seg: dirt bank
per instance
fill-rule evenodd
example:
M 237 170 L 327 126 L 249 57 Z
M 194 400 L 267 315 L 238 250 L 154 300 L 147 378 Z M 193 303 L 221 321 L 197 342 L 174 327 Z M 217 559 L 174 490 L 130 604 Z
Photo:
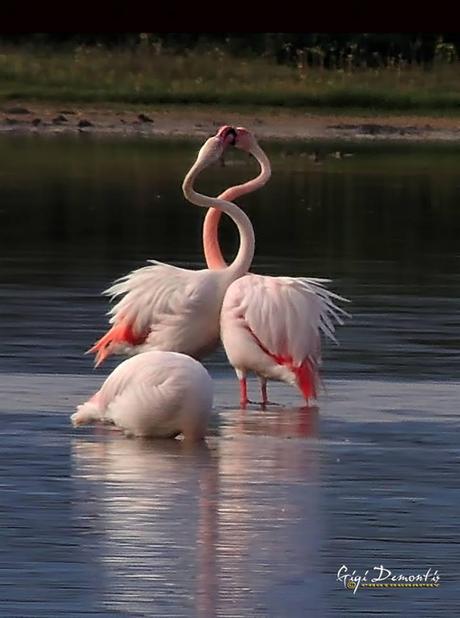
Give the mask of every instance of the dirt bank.
M 326 115 L 284 110 L 259 110 L 241 113 L 213 107 L 194 108 L 185 106 L 157 108 L 147 107 L 139 108 L 104 105 L 67 105 L 63 104 L 49 105 L 38 103 L 21 102 L 12 104 L 3 104 L 0 108 L 0 133 L 36 133 L 40 134 L 93 133 L 100 135 L 202 137 L 214 133 L 215 129 L 223 124 L 249 127 L 261 139 L 289 139 L 332 140 L 337 139 L 425 141 L 451 141 L 460 140 L 460 118 L 427 117 L 404 115 L 384 116 Z

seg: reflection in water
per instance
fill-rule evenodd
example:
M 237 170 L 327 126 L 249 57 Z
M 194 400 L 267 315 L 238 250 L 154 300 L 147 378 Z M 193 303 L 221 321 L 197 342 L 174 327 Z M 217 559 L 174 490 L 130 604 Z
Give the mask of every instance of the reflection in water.
M 189 447 L 179 441 L 141 441 L 122 438 L 113 432 L 99 433 L 97 442 L 76 439 L 72 441 L 73 476 L 75 484 L 75 518 L 88 522 L 98 530 L 99 543 L 94 547 L 95 557 L 101 563 L 99 584 L 103 589 L 104 603 L 116 611 L 161 615 L 170 608 L 182 608 L 183 614 L 211 618 L 217 615 L 266 616 L 268 609 L 287 608 L 286 594 L 298 608 L 319 608 L 319 588 L 310 584 L 317 576 L 317 556 L 319 531 L 316 499 L 318 468 L 316 453 L 304 439 L 293 449 L 290 437 L 295 440 L 305 435 L 305 417 L 316 418 L 313 409 L 295 408 L 257 415 L 247 411 L 248 421 L 227 422 L 235 413 L 226 413 L 220 439 L 209 438 L 211 446 Z M 274 439 L 279 428 L 287 439 Z
M 266 410 L 235 409 L 230 412 L 235 417 L 235 430 L 250 434 L 256 434 L 269 435 L 279 437 L 291 437 L 318 438 L 319 408 L 315 406 L 289 407 L 280 406 L 279 408 L 270 408 Z
M 320 536 L 317 499 L 318 479 L 318 453 L 311 441 L 303 439 L 305 417 L 314 418 L 315 412 L 306 408 L 279 409 L 267 411 L 240 410 L 228 413 L 228 418 L 236 417 L 235 422 L 224 424 L 220 444 L 219 550 L 221 569 L 221 598 L 230 600 L 228 607 L 250 607 L 256 616 L 305 615 L 306 610 L 319 612 L 320 604 L 318 553 Z
M 371 616 L 377 606 L 385 616 L 414 615 L 457 616 L 458 512 L 458 384 L 428 382 L 330 381 L 328 396 L 321 399 L 321 434 L 304 438 L 306 418 L 316 423 L 316 411 L 299 408 L 239 411 L 221 408 L 205 448 L 186 450 L 186 443 L 130 440 L 105 427 L 85 430 L 77 434 L 70 426 L 67 415 L 88 388 L 88 376 L 17 376 L 2 376 L 0 467 L 2 471 L 2 504 L 0 510 L 0 560 L 7 565 L 0 577 L 0 616 L 38 618 L 79 615 L 106 618 L 138 618 L 147 616 L 265 618 L 300 618 L 356 615 Z M 396 569 L 438 568 L 442 574 L 442 588 L 427 595 L 378 591 L 355 598 L 335 582 L 339 565 L 369 568 L 377 562 Z M 227 406 L 235 385 L 229 379 L 216 379 L 218 398 Z
M 200 615 L 207 617 L 215 615 L 215 596 L 217 588 L 215 563 L 216 513 L 216 456 L 205 446 L 188 446 L 177 440 L 152 442 L 112 436 L 100 443 L 74 440 L 72 446 L 74 478 L 89 484 L 86 489 L 88 495 L 76 505 L 77 517 L 86 518 L 89 512 L 98 513 L 95 523 L 102 533 L 96 556 L 101 563 L 101 584 L 104 588 L 104 604 L 120 611 L 152 614 L 152 604 L 159 609 L 168 605 L 192 609 L 195 602 Z
M 199 518 L 197 524 L 197 565 L 195 599 L 197 615 L 204 618 L 215 618 L 217 611 L 219 583 L 218 578 L 218 568 L 216 550 L 218 538 L 218 470 L 217 461 L 213 461 L 213 466 L 207 466 L 203 469 L 199 484 Z

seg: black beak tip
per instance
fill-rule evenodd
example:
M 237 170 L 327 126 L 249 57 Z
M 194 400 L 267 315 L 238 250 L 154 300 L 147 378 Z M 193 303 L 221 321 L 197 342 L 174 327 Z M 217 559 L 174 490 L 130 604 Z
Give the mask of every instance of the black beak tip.
M 234 128 L 230 128 L 228 132 L 228 136 L 229 136 L 232 138 L 230 142 L 230 144 L 234 146 L 236 142 L 237 134 L 236 130 Z

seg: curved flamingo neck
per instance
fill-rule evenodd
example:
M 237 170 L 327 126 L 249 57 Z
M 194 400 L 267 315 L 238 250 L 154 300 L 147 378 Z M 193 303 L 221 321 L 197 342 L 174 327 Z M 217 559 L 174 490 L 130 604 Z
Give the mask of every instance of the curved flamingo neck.
M 219 244 L 218 231 L 218 227 L 222 211 L 215 208 L 209 208 L 204 219 L 203 230 L 203 244 L 204 254 L 207 266 L 211 269 L 219 269 L 226 268 L 227 264 L 224 258 Z M 260 146 L 256 145 L 251 149 L 251 152 L 259 163 L 260 169 L 259 175 L 255 178 L 250 180 L 245 183 L 228 188 L 221 194 L 217 197 L 231 202 L 245 194 L 255 191 L 264 185 L 269 179 L 271 175 L 271 166 L 268 158 Z
M 193 186 L 197 176 L 209 164 L 205 161 L 197 160 L 187 174 L 183 182 L 182 188 L 185 198 L 195 205 L 207 208 L 214 207 L 227 214 L 237 226 L 240 237 L 240 244 L 237 255 L 233 261 L 226 269 L 228 277 L 231 281 L 247 273 L 253 259 L 255 247 L 255 239 L 252 225 L 246 214 L 237 206 L 231 202 L 220 198 L 212 198 L 199 193 L 195 190 Z

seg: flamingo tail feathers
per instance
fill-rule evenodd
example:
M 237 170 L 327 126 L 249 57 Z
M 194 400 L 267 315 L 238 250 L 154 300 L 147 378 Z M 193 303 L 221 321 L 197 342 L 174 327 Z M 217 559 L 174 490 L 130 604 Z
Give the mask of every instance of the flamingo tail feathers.
M 317 387 L 319 378 L 318 371 L 315 364 L 310 358 L 306 358 L 302 363 L 302 364 L 296 367 L 291 367 L 296 377 L 298 386 L 306 400 L 312 399 L 316 399 L 317 395 Z
M 142 335 L 137 335 L 134 331 L 132 325 L 125 320 L 121 320 L 114 324 L 111 329 L 92 346 L 86 353 L 96 353 L 95 363 L 95 367 L 98 367 L 111 353 L 113 347 L 118 344 L 130 345 L 133 346 L 138 345 L 144 342 L 147 336 L 146 334 Z

